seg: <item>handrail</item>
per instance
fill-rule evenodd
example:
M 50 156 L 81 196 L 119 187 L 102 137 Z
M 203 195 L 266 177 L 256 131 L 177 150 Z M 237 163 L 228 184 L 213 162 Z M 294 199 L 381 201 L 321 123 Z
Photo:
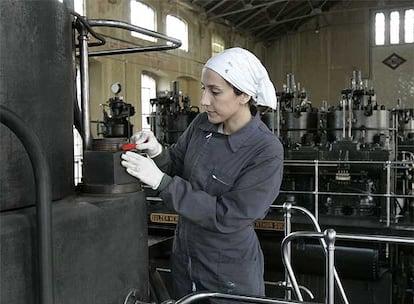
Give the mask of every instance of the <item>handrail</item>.
M 371 235 L 338 234 L 332 229 L 327 229 L 322 233 L 318 232 L 298 231 L 290 234 L 284 238 L 281 245 L 282 255 L 282 260 L 287 270 L 293 285 L 295 294 L 300 301 L 303 301 L 296 279 L 294 275 L 292 267 L 288 259 L 288 246 L 291 241 L 298 238 L 324 238 L 328 245 L 328 253 L 326 265 L 326 274 L 327 278 L 326 290 L 327 303 L 331 304 L 333 300 L 332 290 L 333 276 L 332 277 L 333 269 L 333 253 L 335 240 L 346 240 L 361 241 L 376 242 L 393 243 L 414 245 L 414 239 L 412 238 L 395 236 Z
M 204 299 L 212 298 L 221 299 L 232 300 L 236 301 L 252 303 L 273 304 L 288 304 L 297 303 L 296 301 L 292 301 L 278 300 L 269 298 L 261 297 L 248 296 L 232 294 L 228 294 L 211 292 L 195 292 L 183 297 L 175 302 L 174 304 L 188 304 Z
M 96 56 L 117 55 L 120 54 L 126 54 L 143 52 L 160 51 L 169 50 L 173 49 L 178 48 L 182 45 L 181 41 L 175 38 L 170 37 L 160 33 L 137 26 L 121 21 L 106 19 L 87 19 L 88 24 L 92 27 L 110 27 L 123 29 L 147 35 L 156 38 L 162 39 L 168 42 L 167 44 L 161 45 L 155 45 L 139 47 L 129 48 L 125 48 L 109 50 L 93 51 L 88 54 L 89 57 Z
M 301 212 L 308 217 L 311 221 L 315 230 L 318 232 L 322 232 L 322 231 L 318 223 L 318 222 L 311 212 L 305 208 L 298 206 L 292 205 L 292 204 L 288 202 L 281 205 L 271 205 L 270 208 L 273 209 L 283 209 L 286 213 L 286 211 L 291 209 L 296 210 Z M 334 276 L 337 287 L 345 304 L 349 304 L 349 301 L 347 297 L 341 281 L 337 272 L 336 268 L 334 266 Z M 326 256 L 328 252 L 327 249 L 327 245 L 324 239 L 322 238 L 321 237 L 320 242 L 323 248 L 323 249 Z M 290 254 L 289 252 L 290 248 L 287 248 L 288 254 L 288 258 Z M 296 287 L 300 289 L 300 286 Z M 285 237 L 287 236 L 286 234 Z M 290 257 L 289 260 L 290 262 Z

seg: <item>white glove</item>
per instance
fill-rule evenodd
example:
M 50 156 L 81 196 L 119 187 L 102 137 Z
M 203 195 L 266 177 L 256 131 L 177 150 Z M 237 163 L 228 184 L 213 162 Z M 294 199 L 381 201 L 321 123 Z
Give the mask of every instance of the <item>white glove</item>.
M 121 157 L 122 158 L 121 165 L 125 167 L 127 172 L 131 175 L 135 177 L 155 190 L 159 187 L 164 174 L 157 166 L 151 158 L 140 155 L 130 151 L 125 152 Z
M 153 158 L 161 154 L 162 150 L 162 146 L 157 140 L 155 136 L 152 131 L 149 131 L 146 130 L 135 133 L 131 138 L 132 142 L 136 144 L 136 149 L 140 150 L 146 153 L 152 158 Z

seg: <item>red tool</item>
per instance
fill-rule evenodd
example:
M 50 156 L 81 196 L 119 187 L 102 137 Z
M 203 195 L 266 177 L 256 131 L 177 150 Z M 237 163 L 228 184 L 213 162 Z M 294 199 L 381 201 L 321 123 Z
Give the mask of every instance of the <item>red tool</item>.
M 125 144 L 121 146 L 121 148 L 123 151 L 127 151 L 135 149 L 137 145 L 133 143 L 128 143 L 130 144 Z

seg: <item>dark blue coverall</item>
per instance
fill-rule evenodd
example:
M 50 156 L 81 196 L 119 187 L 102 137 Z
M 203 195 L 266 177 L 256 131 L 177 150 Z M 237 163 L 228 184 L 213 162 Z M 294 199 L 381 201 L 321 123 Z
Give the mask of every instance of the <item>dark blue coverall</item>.
M 217 132 L 219 126 L 209 123 L 206 112 L 197 116 L 175 144 L 153 160 L 167 175 L 167 182 L 161 188 L 160 196 L 166 203 L 171 203 L 180 217 L 175 233 L 172 254 L 172 275 L 177 299 L 196 290 L 262 296 L 264 295 L 264 269 L 263 254 L 254 227 L 254 221 L 263 218 L 278 195 L 282 179 L 283 161 L 283 147 L 277 138 L 261 120 L 257 113 L 246 126 L 229 136 Z

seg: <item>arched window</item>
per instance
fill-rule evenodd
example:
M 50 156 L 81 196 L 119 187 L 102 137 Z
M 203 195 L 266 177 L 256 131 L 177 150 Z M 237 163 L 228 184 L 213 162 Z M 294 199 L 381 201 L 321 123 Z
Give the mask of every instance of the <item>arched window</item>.
M 139 1 L 135 0 L 130 0 L 130 14 L 131 24 L 144 28 L 149 30 L 156 31 L 156 15 L 154 10 L 149 6 Z M 131 32 L 131 35 L 138 38 L 154 42 L 156 41 L 156 38 L 139 33 L 135 32 Z
M 223 51 L 225 47 L 224 39 L 221 36 L 214 34 L 212 36 L 212 46 L 211 44 L 212 56 L 213 56 Z
M 185 50 L 183 51 L 188 51 L 188 28 L 186 23 L 181 19 L 172 15 L 167 15 L 166 20 L 166 32 L 167 36 L 168 36 L 178 39 L 182 42 L 180 49 Z
M 152 111 L 152 107 L 150 103 L 150 99 L 156 97 L 156 80 L 152 77 L 146 74 L 142 74 L 141 77 L 141 102 L 142 124 L 142 130 L 150 130 L 150 123 L 148 122 L 148 118 Z

